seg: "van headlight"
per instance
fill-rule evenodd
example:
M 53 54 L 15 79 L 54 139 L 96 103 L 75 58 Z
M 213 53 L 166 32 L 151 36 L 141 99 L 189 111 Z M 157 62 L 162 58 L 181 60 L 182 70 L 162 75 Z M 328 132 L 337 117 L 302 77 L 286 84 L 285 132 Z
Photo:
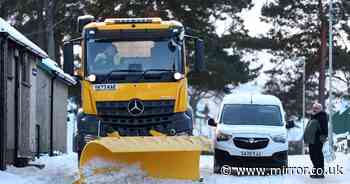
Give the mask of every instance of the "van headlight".
M 272 136 L 272 140 L 275 142 L 284 143 L 286 143 L 287 138 L 285 134 L 280 134 L 282 135 L 276 135 Z
M 226 141 L 231 139 L 232 137 L 232 135 L 227 134 L 220 132 L 218 132 L 216 136 L 217 141 Z

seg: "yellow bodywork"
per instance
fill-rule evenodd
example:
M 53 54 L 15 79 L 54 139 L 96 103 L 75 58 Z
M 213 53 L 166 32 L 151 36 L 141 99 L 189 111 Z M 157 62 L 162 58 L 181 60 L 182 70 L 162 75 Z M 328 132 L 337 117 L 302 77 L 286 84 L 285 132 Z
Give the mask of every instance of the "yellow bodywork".
M 145 172 L 147 176 L 155 178 L 164 179 L 198 180 L 200 179 L 199 162 L 201 151 L 208 151 L 211 147 L 211 143 L 207 138 L 196 136 L 165 136 L 157 132 L 152 132 L 150 133 L 156 136 L 136 137 L 120 137 L 116 132 L 106 137 L 89 142 L 85 147 L 81 156 L 80 163 L 80 179 L 75 183 L 83 183 L 89 179 L 89 176 L 86 176 L 83 171 L 85 167 L 89 165 L 90 161 L 98 160 L 102 160 L 110 165 L 115 162 L 114 167 L 107 167 L 103 165 L 100 167 L 95 165 L 91 174 L 95 175 L 113 172 L 119 172 L 122 168 L 120 167 L 127 165 L 138 165 L 141 170 Z
M 107 91 L 95 91 L 91 83 L 87 81 L 81 81 L 82 89 L 82 101 L 84 113 L 93 115 L 97 115 L 96 107 L 95 105 L 97 101 L 129 101 L 130 99 L 153 100 L 174 100 L 176 101 L 174 109 L 174 112 L 184 112 L 188 109 L 187 79 L 183 79 L 176 82 L 149 83 L 125 83 L 117 84 L 116 89 Z

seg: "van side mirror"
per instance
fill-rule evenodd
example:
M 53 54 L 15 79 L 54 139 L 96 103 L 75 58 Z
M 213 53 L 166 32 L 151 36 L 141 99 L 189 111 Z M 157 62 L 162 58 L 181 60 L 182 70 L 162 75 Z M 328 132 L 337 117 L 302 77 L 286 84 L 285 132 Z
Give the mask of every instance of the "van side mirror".
M 208 125 L 212 127 L 216 127 L 217 125 L 217 124 L 213 118 L 209 118 L 211 119 L 208 119 Z
M 296 127 L 295 126 L 295 122 L 293 120 L 289 120 L 288 122 L 287 120 L 286 127 L 288 129 Z
M 70 75 L 74 76 L 74 60 L 73 47 L 73 43 L 71 42 L 65 42 L 63 46 L 63 54 L 64 62 L 63 66 L 64 72 Z
M 195 41 L 195 63 L 194 67 L 196 72 L 200 72 L 205 71 L 206 66 L 205 68 L 204 55 L 204 41 L 198 38 Z

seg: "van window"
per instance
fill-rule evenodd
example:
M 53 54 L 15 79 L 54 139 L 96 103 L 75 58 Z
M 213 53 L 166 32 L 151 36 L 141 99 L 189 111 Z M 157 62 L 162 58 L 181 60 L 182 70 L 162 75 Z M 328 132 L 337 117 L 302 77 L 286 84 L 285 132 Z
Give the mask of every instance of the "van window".
M 277 126 L 281 126 L 283 125 L 282 120 L 280 109 L 278 106 L 270 105 L 263 105 L 241 104 L 226 104 L 228 105 L 224 105 L 222 114 L 221 118 L 221 122 L 224 124 L 237 125 L 258 125 Z

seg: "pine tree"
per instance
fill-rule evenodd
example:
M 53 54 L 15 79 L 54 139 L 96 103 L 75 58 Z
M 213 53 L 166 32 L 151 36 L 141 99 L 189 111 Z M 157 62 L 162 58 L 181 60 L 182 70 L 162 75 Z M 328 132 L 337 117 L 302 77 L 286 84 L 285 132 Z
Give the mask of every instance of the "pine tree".
M 324 105 L 327 94 L 325 89 L 326 69 L 328 61 L 327 37 L 328 31 L 328 1 L 320 0 L 276 0 L 265 4 L 262 10 L 262 20 L 272 24 L 273 28 L 270 30 L 265 39 L 269 40 L 271 52 L 276 56 L 274 62 L 278 66 L 267 73 L 272 76 L 265 87 L 268 92 L 275 94 L 281 97 L 291 113 L 294 115 L 301 114 L 301 109 L 302 63 L 298 60 L 291 59 L 304 57 L 307 64 L 307 94 L 309 102 L 313 101 L 317 95 L 319 101 Z M 341 64 L 350 65 L 345 63 L 348 53 L 340 41 L 344 39 L 342 33 L 349 15 L 347 0 L 339 0 L 334 3 L 335 11 L 332 13 L 336 16 L 335 26 L 335 39 L 334 43 L 335 47 L 335 67 L 336 71 L 349 70 Z M 291 60 L 292 66 L 286 66 L 286 62 Z M 338 54 L 342 53 L 342 59 Z
M 41 47 L 48 51 L 51 57 L 59 61 L 62 44 L 62 40 L 67 36 L 72 38 L 80 35 L 75 32 L 77 16 L 85 14 L 90 14 L 96 17 L 160 17 L 165 20 L 175 19 L 183 23 L 186 27 L 187 34 L 198 36 L 205 40 L 205 60 L 210 74 L 190 75 L 190 103 L 195 112 L 198 103 L 200 99 L 210 97 L 222 93 L 227 86 L 234 86 L 247 81 L 254 79 L 257 75 L 260 68 L 251 70 L 248 62 L 243 62 L 239 53 L 230 54 L 223 50 L 232 47 L 232 40 L 238 35 L 247 35 L 242 21 L 238 15 L 244 8 L 252 7 L 251 0 L 220 1 L 204 0 L 178 0 L 174 1 L 166 0 L 122 0 L 118 1 L 104 0 L 89 1 L 79 0 L 75 1 L 71 0 L 14 0 L 13 3 L 5 3 L 6 8 L 11 8 L 6 12 L 2 12 L 5 18 L 15 18 L 14 25 L 22 32 Z M 232 24 L 228 29 L 227 34 L 221 37 L 216 34 L 216 29 L 214 25 L 214 20 L 222 20 L 226 18 L 222 15 L 230 16 L 233 19 Z M 193 58 L 189 56 L 188 61 L 193 64 Z M 193 51 L 193 46 L 188 48 Z

